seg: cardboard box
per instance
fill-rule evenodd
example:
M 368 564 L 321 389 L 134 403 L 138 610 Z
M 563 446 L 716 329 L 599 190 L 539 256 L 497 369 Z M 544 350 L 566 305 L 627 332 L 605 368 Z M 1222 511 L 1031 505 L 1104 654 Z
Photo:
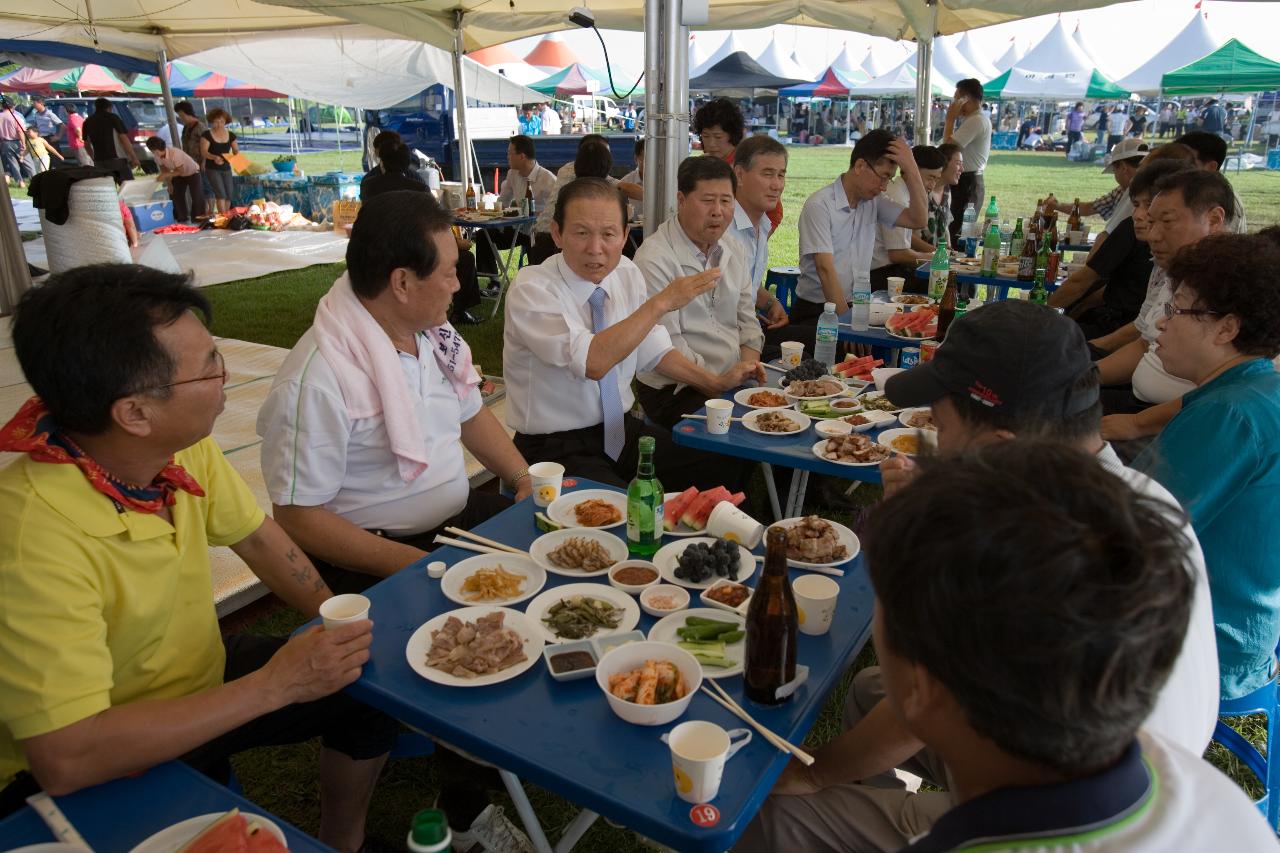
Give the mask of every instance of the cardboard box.
M 349 234 L 346 226 L 353 225 L 360 209 L 361 202 L 357 200 L 345 199 L 337 199 L 332 202 L 332 220 L 333 230 L 338 233 Z
M 164 199 L 138 204 L 131 204 L 127 205 L 135 221 L 137 229 L 141 234 L 174 223 L 173 205 L 171 200 Z

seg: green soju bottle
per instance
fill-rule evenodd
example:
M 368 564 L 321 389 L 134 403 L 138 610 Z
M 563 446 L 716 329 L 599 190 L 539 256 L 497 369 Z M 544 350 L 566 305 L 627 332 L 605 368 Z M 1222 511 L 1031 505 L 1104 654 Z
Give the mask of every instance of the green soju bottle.
M 949 255 L 947 247 L 943 241 L 939 240 L 937 247 L 930 263 L 929 288 L 929 296 L 935 299 L 940 299 L 946 288 L 948 277 L 950 270 Z
M 645 558 L 651 557 L 660 548 L 663 531 L 663 515 L 664 491 L 655 474 L 653 459 L 656 441 L 650 436 L 643 436 L 638 440 L 639 459 L 635 478 L 630 482 L 627 492 L 627 539 L 630 552 Z

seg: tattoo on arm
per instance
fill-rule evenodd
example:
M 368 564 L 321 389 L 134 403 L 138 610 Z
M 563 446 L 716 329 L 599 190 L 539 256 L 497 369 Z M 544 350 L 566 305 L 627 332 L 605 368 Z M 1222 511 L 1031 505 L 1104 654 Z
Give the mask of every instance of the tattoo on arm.
M 289 571 L 297 583 L 301 586 L 310 585 L 314 592 L 322 591 L 325 587 L 325 582 L 308 562 L 304 560 L 299 564 L 301 557 L 295 548 L 291 548 L 285 555 L 286 559 L 296 566 Z

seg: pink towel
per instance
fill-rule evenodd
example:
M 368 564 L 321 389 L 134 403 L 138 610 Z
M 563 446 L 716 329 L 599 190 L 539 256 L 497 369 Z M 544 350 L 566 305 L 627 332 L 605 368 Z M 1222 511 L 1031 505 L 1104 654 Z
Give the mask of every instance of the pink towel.
M 386 333 L 354 294 L 348 276 L 344 273 L 319 302 L 313 325 L 316 346 L 335 374 L 350 416 L 354 419 L 383 415 L 392 451 L 397 458 L 402 479 L 408 484 L 425 471 L 428 463 L 421 423 L 416 418 L 406 380 L 396 348 Z M 453 327 L 447 324 L 422 331 L 442 371 L 461 401 L 481 379 L 473 364 L 469 347 Z

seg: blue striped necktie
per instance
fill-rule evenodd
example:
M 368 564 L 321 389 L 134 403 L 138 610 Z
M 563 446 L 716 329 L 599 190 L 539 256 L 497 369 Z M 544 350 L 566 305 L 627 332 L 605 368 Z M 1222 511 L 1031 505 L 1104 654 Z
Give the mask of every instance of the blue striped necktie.
M 617 367 L 615 364 L 598 382 L 604 429 L 604 448 L 607 455 L 615 461 L 619 458 L 625 441 L 624 417 L 617 378 Z M 593 333 L 600 333 L 609 327 L 604 316 L 604 304 L 608 294 L 602 287 L 596 287 L 589 300 L 591 311 Z

